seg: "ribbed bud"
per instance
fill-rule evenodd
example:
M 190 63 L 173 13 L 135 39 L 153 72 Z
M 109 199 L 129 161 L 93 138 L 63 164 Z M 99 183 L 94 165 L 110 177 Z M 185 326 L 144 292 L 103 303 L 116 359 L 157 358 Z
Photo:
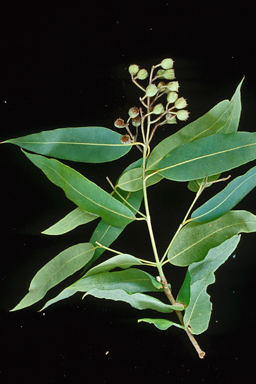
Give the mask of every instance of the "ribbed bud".
M 139 115 L 139 109 L 137 107 L 133 107 L 129 109 L 128 114 L 131 118 L 134 118 Z
M 189 112 L 186 110 L 179 110 L 176 115 L 178 119 L 182 121 L 186 121 L 187 120 L 189 116 Z
M 169 58 L 162 60 L 161 65 L 162 68 L 166 70 L 173 68 L 174 61 L 170 58 Z
M 146 94 L 144 94 L 148 97 L 152 97 L 155 96 L 158 90 L 156 86 L 157 85 L 151 84 L 147 86 L 146 90 Z
M 137 74 L 139 70 L 139 66 L 135 64 L 131 64 L 133 65 L 130 65 L 128 69 L 130 74 L 132 75 L 136 75 Z
M 186 101 L 183 97 L 179 98 L 178 98 L 175 103 L 175 107 L 178 109 L 182 109 L 186 107 L 188 105 Z
M 132 119 L 132 125 L 136 127 L 140 126 L 141 124 L 141 120 L 140 116 L 136 116 L 136 117 Z
M 169 70 L 165 70 L 163 74 L 163 78 L 168 79 L 166 80 L 171 80 L 175 79 L 175 73 L 174 69 L 167 69 Z
M 114 122 L 114 126 L 117 128 L 123 128 L 125 127 L 125 123 L 123 119 L 119 118 Z
M 157 85 L 158 90 L 161 92 L 165 92 L 166 90 L 166 84 L 165 83 L 161 81 L 161 83 L 160 81 Z
M 170 103 L 175 103 L 178 98 L 178 94 L 175 92 L 169 92 L 167 95 L 167 102 Z
M 158 77 L 163 78 L 163 75 L 165 71 L 164 69 L 159 69 L 156 74 Z
M 148 71 L 146 69 L 142 69 L 137 73 L 137 77 L 139 80 L 143 80 L 147 78 L 148 76 Z
M 164 111 L 163 103 L 162 105 L 161 103 L 156 105 L 155 106 L 152 112 L 153 112 L 153 114 L 159 115 L 163 113 Z
M 178 92 L 179 86 L 179 82 L 177 81 L 172 81 L 174 82 L 169 82 L 167 85 L 167 87 L 169 91 L 173 91 Z

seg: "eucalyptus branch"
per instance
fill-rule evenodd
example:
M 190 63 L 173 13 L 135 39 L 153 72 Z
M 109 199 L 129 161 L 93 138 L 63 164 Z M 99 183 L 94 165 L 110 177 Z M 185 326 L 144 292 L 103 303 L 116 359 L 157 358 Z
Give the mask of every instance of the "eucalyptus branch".
M 90 272 L 91 265 L 96 264 L 93 275 L 87 273 L 45 305 L 47 306 L 66 297 L 67 289 L 86 292 L 98 297 L 126 302 L 138 309 L 148 308 L 162 313 L 167 304 L 145 293 L 145 283 L 149 292 L 158 290 L 155 280 L 160 282 L 166 297 L 175 310 L 181 325 L 165 319 L 143 319 L 162 329 L 174 325 L 183 328 L 201 359 L 205 355 L 192 334 L 201 334 L 207 329 L 211 314 L 210 295 L 205 291 L 214 280 L 214 274 L 218 267 L 224 263 L 239 243 L 240 233 L 256 231 L 256 217 L 249 212 L 231 210 L 234 206 L 256 186 L 256 172 L 254 167 L 245 174 L 236 178 L 204 204 L 195 209 L 195 205 L 204 189 L 214 183 L 228 180 L 230 176 L 218 179 L 220 174 L 256 159 L 256 133 L 237 132 L 241 109 L 240 90 L 242 81 L 238 86 L 230 102 L 225 102 L 225 115 L 218 105 L 174 135 L 171 134 L 154 148 L 152 143 L 156 130 L 160 126 L 188 120 L 187 100 L 179 96 L 179 83 L 175 79 L 172 59 L 168 58 L 152 66 L 149 72 L 135 64 L 129 66 L 131 81 L 144 93 L 139 99 L 141 106 L 129 108 L 127 119 L 117 118 L 114 125 L 117 130 L 123 130 L 124 134 L 102 127 L 74 127 L 42 132 L 0 142 L 14 144 L 20 147 L 27 158 L 47 176 L 49 180 L 62 189 L 67 197 L 75 204 L 76 208 L 42 233 L 46 235 L 62 235 L 96 219 L 100 219 L 88 241 L 71 246 L 57 255 L 34 276 L 28 292 L 13 310 L 25 308 L 41 300 L 48 290 L 79 270 Z M 189 181 L 189 188 L 197 193 L 160 260 L 152 222 L 148 196 L 149 185 L 159 183 L 163 179 L 175 181 Z M 123 169 L 116 186 L 106 177 L 113 191 L 108 192 L 56 158 L 87 163 L 106 163 L 117 160 L 128 154 L 136 146 L 141 153 L 139 159 Z M 126 227 L 136 221 L 146 221 L 149 238 L 154 260 L 146 260 L 112 249 L 111 245 Z M 166 262 L 181 267 L 187 267 L 186 277 L 178 292 L 176 301 L 173 295 L 175 288 L 168 284 L 164 269 Z M 105 249 L 117 255 L 99 264 L 98 259 Z M 157 278 L 143 270 L 143 265 L 157 268 Z M 143 200 L 145 213 L 139 210 Z M 213 126 L 218 126 L 218 134 L 212 130 Z M 157 104 L 161 96 L 163 102 Z M 128 267 L 138 265 L 138 269 Z M 202 315 L 198 322 L 198 314 Z M 141 81 L 148 84 L 141 85 Z M 137 231 L 132 239 L 136 238 Z

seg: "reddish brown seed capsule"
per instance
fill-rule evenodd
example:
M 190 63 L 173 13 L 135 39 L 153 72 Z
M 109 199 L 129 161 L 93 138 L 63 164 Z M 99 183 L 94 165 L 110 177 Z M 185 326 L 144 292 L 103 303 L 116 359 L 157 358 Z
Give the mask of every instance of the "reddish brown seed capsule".
M 127 144 L 131 142 L 131 138 L 130 137 L 127 133 L 125 136 L 124 134 L 121 138 L 121 142 L 125 144 Z

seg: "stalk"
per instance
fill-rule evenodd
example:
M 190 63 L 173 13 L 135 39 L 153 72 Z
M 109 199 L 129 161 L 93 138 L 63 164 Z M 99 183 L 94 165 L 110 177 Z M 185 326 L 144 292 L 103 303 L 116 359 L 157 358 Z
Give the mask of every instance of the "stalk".
M 150 121 L 150 114 L 148 114 L 146 118 L 147 118 L 147 128 L 144 146 L 143 149 L 143 186 L 144 204 L 146 216 L 146 220 L 150 238 L 153 252 L 156 264 L 162 285 L 166 296 L 171 304 L 175 306 L 176 301 L 172 294 L 162 268 L 162 261 L 160 261 L 155 240 L 151 219 L 148 200 L 146 181 L 147 183 L 146 172 L 146 162 L 147 154 L 149 151 L 149 138 L 151 122 Z M 205 352 L 201 349 L 195 338 L 187 328 L 184 328 L 192 344 L 197 351 L 198 355 L 201 359 L 205 357 Z M 182 223 L 184 223 L 197 199 L 202 191 L 200 191 L 191 205 Z M 183 316 L 180 311 L 175 311 L 179 319 L 180 323 L 184 326 Z M 147 109 L 149 113 L 149 106 L 150 98 L 147 98 Z M 177 232 L 181 229 L 184 224 L 181 224 Z M 167 254 L 169 247 L 168 247 L 166 252 L 164 256 Z M 172 242 L 168 245 L 170 246 Z

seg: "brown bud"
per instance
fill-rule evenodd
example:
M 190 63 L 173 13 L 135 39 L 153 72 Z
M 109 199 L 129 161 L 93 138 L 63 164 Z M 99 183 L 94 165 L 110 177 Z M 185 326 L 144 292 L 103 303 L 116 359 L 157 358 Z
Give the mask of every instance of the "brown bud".
M 114 126 L 117 128 L 123 128 L 125 127 L 125 123 L 123 119 L 119 118 L 114 122 Z

